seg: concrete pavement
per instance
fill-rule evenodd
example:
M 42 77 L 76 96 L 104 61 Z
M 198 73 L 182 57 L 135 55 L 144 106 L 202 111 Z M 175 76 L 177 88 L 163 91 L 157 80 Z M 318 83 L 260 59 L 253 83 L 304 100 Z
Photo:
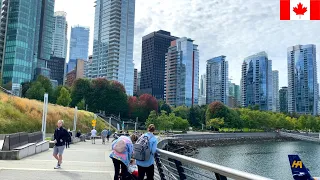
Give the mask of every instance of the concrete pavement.
M 69 180 L 106 180 L 113 179 L 114 171 L 112 160 L 108 157 L 111 151 L 111 142 L 106 142 L 106 145 L 102 145 L 101 140 L 96 140 L 96 144 L 91 144 L 91 141 L 84 142 L 80 142 L 76 144 L 71 144 L 69 149 L 65 149 L 63 157 L 62 169 L 57 170 L 53 169 L 57 162 L 52 155 L 52 148 L 48 151 L 20 160 L 14 161 L 6 161 L 0 160 L 0 179 L 3 180 Z

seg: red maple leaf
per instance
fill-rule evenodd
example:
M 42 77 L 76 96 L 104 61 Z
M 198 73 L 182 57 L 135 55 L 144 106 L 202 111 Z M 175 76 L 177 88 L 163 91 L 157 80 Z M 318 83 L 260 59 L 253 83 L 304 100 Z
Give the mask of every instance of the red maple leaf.
M 297 7 L 294 7 L 293 10 L 296 14 L 297 16 L 298 14 L 300 19 L 302 14 L 303 16 L 306 11 L 307 13 L 307 7 L 303 7 L 303 3 L 302 5 L 300 1 L 298 5 L 297 3 Z

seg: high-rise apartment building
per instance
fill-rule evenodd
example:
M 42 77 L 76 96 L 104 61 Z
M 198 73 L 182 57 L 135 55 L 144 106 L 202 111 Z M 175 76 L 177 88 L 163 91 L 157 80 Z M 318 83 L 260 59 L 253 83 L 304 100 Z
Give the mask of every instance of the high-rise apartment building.
M 92 55 L 89 55 L 88 59 L 89 60 L 85 62 L 85 67 L 84 67 L 85 69 L 84 72 L 85 70 L 84 75 L 87 79 L 88 78 L 90 73 L 90 67 L 92 63 Z
M 272 79 L 272 61 L 268 60 L 268 56 L 266 52 L 262 52 L 255 54 L 246 58 L 245 59 L 242 65 L 241 91 L 241 105 L 244 107 L 253 106 L 257 105 L 261 110 L 272 111 L 272 103 L 273 91 L 272 84 L 273 86 Z
M 221 56 L 217 57 L 207 60 L 206 77 L 206 103 L 209 104 L 215 101 L 218 101 L 223 103 L 228 106 L 228 96 L 229 92 L 228 85 L 228 63 L 226 60 L 226 56 Z
M 0 31 L 4 37 L 0 42 L 3 46 L 2 57 L 2 62 L 3 66 L 2 71 L 3 84 L 12 83 L 12 92 L 19 96 L 22 82 L 28 82 L 34 79 L 39 74 L 50 77 L 50 70 L 47 66 L 47 62 L 50 60 L 50 56 L 52 44 L 52 31 L 54 4 L 54 0 L 4 0 L 2 8 L 1 27 L 4 28 Z M 13 22 L 19 22 L 19 25 L 14 25 Z
M 194 44 L 192 40 L 188 38 L 184 37 L 179 39 L 172 41 L 170 46 L 166 55 L 165 72 L 165 97 L 166 103 L 172 106 L 176 106 L 185 105 L 189 107 L 195 104 L 198 104 L 199 89 L 199 54 L 198 45 Z
M 288 111 L 288 87 L 282 87 L 279 91 L 280 108 L 280 112 L 287 113 Z
M 279 71 L 275 70 L 273 71 L 272 71 L 273 87 L 273 96 L 272 111 L 274 112 L 278 112 L 280 111 L 279 96 Z
M 7 20 L 8 10 L 7 8 L 5 9 L 2 8 L 3 2 L 3 0 L 0 0 L 0 9 L 2 13 L 1 12 L 0 19 L 1 19 L 0 26 L 0 84 L 2 81 L 2 70 L 3 56 L 4 44 L 6 28 L 7 24 Z M 8 1 L 5 1 L 5 3 L 8 4 Z M 4 5 L 6 6 L 8 5 Z
M 299 45 L 288 47 L 287 51 L 288 69 L 288 112 L 291 113 L 295 112 L 301 114 L 305 114 L 318 115 L 318 100 L 319 96 L 318 87 L 317 71 L 316 54 L 316 46 L 311 44 L 306 45 Z
M 206 74 L 202 74 L 204 75 L 201 75 L 200 82 L 200 93 L 199 91 L 200 96 L 206 96 L 206 81 L 207 83 L 206 78 Z
M 158 99 L 164 99 L 164 83 L 165 61 L 165 54 L 167 53 L 171 43 L 170 42 L 178 38 L 171 36 L 170 32 L 159 30 L 160 31 L 150 33 L 142 38 L 142 48 L 141 71 L 141 93 L 147 93 L 152 95 Z
M 53 33 L 52 50 L 52 56 L 56 57 L 65 58 L 66 58 L 67 48 L 68 41 L 67 38 L 67 33 L 68 25 L 66 19 L 67 13 L 62 11 L 58 11 L 54 13 Z
M 135 0 L 96 0 L 95 11 L 94 39 L 93 46 L 93 59 L 90 68 L 89 78 L 94 78 L 103 77 L 112 80 L 116 80 L 123 84 L 128 95 L 133 95 L 134 73 L 133 54 L 134 28 L 135 6 Z
M 230 81 L 228 83 L 229 88 L 228 97 L 228 106 L 234 108 L 238 107 L 239 105 L 240 107 L 240 86 L 235 84 Z
M 206 74 L 202 74 L 204 75 L 201 75 L 199 85 L 200 83 L 199 96 L 198 105 L 201 106 L 206 104 Z
M 76 26 L 74 26 L 71 28 L 70 43 L 69 59 L 80 59 L 87 60 L 88 58 L 89 40 L 89 35 L 90 31 L 89 27 L 85 27 L 78 25 Z

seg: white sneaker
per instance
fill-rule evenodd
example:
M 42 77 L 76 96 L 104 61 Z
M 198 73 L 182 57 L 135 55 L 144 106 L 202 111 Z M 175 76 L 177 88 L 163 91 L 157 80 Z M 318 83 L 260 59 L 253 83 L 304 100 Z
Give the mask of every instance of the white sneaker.
M 58 166 L 54 167 L 54 169 L 60 169 L 62 167 L 60 165 L 56 165 Z

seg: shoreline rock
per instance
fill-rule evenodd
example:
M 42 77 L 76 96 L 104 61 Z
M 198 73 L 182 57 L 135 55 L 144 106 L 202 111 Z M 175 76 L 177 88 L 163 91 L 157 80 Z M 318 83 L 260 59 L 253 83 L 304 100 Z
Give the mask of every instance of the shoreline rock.
M 239 138 L 219 139 L 211 139 L 191 140 L 182 140 L 174 141 L 176 140 L 171 141 L 163 148 L 169 151 L 183 155 L 189 156 L 189 157 L 193 156 L 198 153 L 198 148 L 210 147 L 221 146 L 231 145 L 244 144 L 258 143 L 269 142 L 276 142 L 293 141 L 297 141 L 296 139 L 284 137 L 269 138 L 265 138 L 261 137 L 262 138 Z

